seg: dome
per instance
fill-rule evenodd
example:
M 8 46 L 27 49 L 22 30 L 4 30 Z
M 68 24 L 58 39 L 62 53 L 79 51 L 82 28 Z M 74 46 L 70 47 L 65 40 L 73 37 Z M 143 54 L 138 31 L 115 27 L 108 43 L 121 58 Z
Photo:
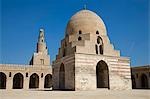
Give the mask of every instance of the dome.
M 67 25 L 66 30 L 66 34 L 69 35 L 75 34 L 80 32 L 78 31 L 82 31 L 83 34 L 89 33 L 96 34 L 96 31 L 98 31 L 100 35 L 106 35 L 106 30 L 105 25 L 101 18 L 95 13 L 89 10 L 82 10 L 78 12 L 72 16 Z

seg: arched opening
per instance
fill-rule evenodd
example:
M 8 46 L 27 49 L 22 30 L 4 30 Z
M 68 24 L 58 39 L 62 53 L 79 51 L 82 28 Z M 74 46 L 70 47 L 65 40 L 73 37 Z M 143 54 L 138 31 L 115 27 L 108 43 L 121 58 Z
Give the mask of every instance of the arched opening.
M 132 83 L 132 89 L 136 88 L 136 83 L 134 75 L 131 75 Z
M 39 76 L 35 73 L 30 76 L 29 88 L 39 88 Z
M 97 64 L 96 69 L 96 74 L 97 84 L 97 88 L 108 88 L 109 90 L 109 72 L 107 64 L 103 61 L 99 61 Z
M 22 89 L 23 87 L 23 80 L 24 78 L 22 74 L 20 73 L 18 73 L 14 75 L 13 80 L 13 89 Z
M 99 31 L 96 31 L 96 34 L 99 34 Z
M 79 34 L 82 34 L 82 32 L 83 31 L 79 30 Z
M 103 45 L 101 45 L 99 46 L 100 54 L 103 54 Z
M 45 77 L 44 84 L 44 88 L 51 88 L 52 86 L 52 75 L 51 74 L 47 74 Z
M 63 62 L 60 67 L 59 74 L 59 88 L 61 89 L 65 89 L 65 70 Z
M 141 79 L 141 87 L 144 88 L 148 88 L 148 79 L 146 75 L 144 74 L 142 74 Z
M 5 73 L 1 72 L 0 73 L 0 89 L 6 89 L 6 80 L 7 78 Z
M 78 41 L 81 41 L 82 39 L 83 38 L 79 36 L 78 39 Z
M 97 44 L 96 45 L 97 45 L 97 48 L 96 48 L 96 54 L 99 53 L 99 54 L 103 54 L 103 41 L 102 41 L 102 38 L 100 36 L 97 37 Z M 98 50 L 99 49 L 99 50 Z M 99 51 L 99 52 L 98 52 Z
M 98 54 L 98 47 L 99 46 L 95 45 L 96 54 Z

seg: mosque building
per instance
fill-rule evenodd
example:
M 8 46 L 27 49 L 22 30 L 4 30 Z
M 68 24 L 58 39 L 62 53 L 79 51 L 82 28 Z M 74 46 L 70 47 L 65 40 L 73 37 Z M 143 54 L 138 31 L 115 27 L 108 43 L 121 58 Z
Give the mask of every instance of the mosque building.
M 83 9 L 73 15 L 69 21 L 66 28 L 65 35 L 64 39 L 61 40 L 61 45 L 56 56 L 56 59 L 50 65 L 50 57 L 48 53 L 48 48 L 45 41 L 44 34 L 44 30 L 40 29 L 37 46 L 36 52 L 32 56 L 31 60 L 28 65 L 6 64 L 0 64 L 0 89 L 9 89 L 7 90 L 16 89 L 39 89 L 43 90 L 47 89 L 60 90 L 95 90 L 99 88 L 104 88 L 112 90 L 128 90 L 132 88 L 131 79 L 130 58 L 120 56 L 120 51 L 113 48 L 115 47 L 111 43 L 107 34 L 107 30 L 105 25 L 102 19 L 94 12 L 89 10 Z

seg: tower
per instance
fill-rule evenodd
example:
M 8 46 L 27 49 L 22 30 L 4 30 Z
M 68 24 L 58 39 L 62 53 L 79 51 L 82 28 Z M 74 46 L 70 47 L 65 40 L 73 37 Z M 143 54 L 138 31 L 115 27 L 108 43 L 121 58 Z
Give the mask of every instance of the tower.
M 55 61 L 53 61 L 53 81 L 54 81 L 53 85 L 53 89 L 58 89 L 79 90 L 95 90 L 98 88 L 117 89 L 121 90 L 122 89 L 131 89 L 131 80 L 130 63 L 130 59 L 126 57 L 122 57 L 120 56 L 120 52 L 119 50 L 115 50 L 114 46 L 111 43 L 107 34 L 107 31 L 104 23 L 102 19 L 95 13 L 89 10 L 84 9 L 78 12 L 72 16 L 68 23 L 66 28 L 65 37 L 61 42 L 61 47 L 60 47 Z
M 33 55 L 31 60 L 29 64 L 32 65 L 50 65 L 50 56 L 48 54 L 48 49 L 46 45 L 44 34 L 44 29 L 40 29 L 38 39 L 36 51 Z

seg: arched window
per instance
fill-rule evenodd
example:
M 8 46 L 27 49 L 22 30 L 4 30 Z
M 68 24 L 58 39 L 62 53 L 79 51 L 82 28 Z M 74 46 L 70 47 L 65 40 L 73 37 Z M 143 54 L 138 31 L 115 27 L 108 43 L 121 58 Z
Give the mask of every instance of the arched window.
M 1 72 L 0 73 L 0 89 L 6 89 L 6 80 L 7 78 L 5 73 Z
M 82 37 L 79 36 L 78 39 L 78 41 L 82 40 Z
M 99 46 L 95 45 L 96 54 L 98 54 L 98 47 Z
M 97 44 L 96 49 L 96 54 L 103 54 L 103 42 L 101 37 L 99 35 L 97 38 L 97 42 L 96 46 Z M 99 50 L 98 51 L 98 49 L 99 49 Z
M 96 34 L 99 34 L 99 31 L 96 31 Z
M 11 77 L 11 72 L 9 72 L 9 77 Z
M 79 34 L 82 34 L 82 32 L 83 31 L 79 30 Z
M 28 77 L 28 73 L 26 73 L 26 77 Z
M 41 78 L 43 78 L 43 73 L 41 73 Z
M 22 74 L 20 73 L 18 73 L 14 75 L 13 80 L 13 89 L 22 89 L 23 87 L 23 80 L 24 78 Z
M 101 45 L 100 44 L 99 49 L 100 54 L 103 54 L 103 45 Z

